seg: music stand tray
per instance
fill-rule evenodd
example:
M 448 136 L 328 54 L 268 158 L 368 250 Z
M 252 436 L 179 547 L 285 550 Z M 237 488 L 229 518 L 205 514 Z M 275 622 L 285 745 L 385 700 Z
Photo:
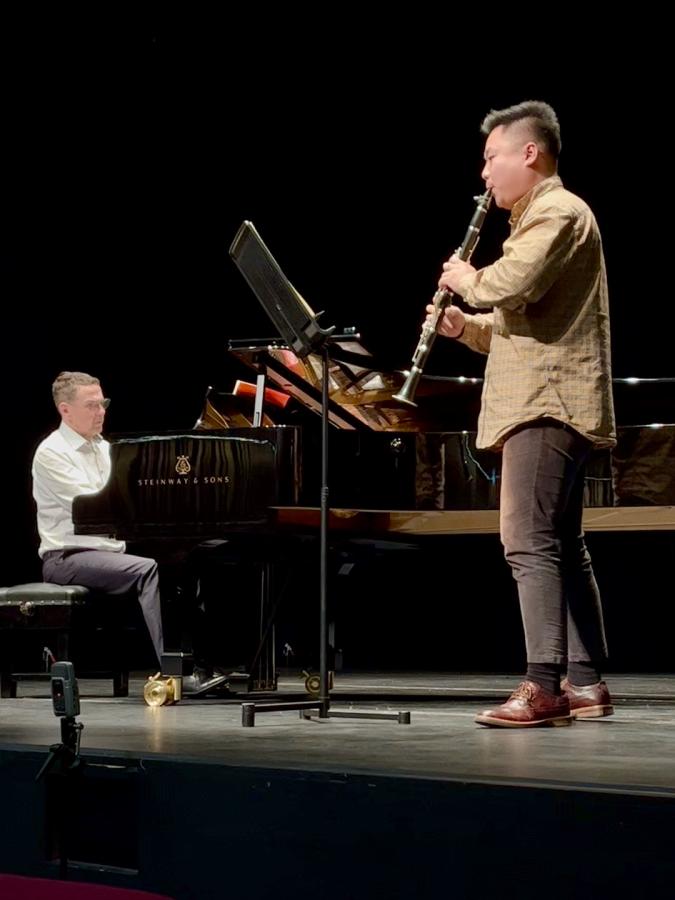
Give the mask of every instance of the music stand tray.
M 287 345 L 300 359 L 312 352 L 318 352 L 333 332 L 335 327 L 325 329 L 319 326 L 317 316 L 296 290 L 285 275 L 251 222 L 245 220 L 238 230 L 229 249 L 230 255 Z

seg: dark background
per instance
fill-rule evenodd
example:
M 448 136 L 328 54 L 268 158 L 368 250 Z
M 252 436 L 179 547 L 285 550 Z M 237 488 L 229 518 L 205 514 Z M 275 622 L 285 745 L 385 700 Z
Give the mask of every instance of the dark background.
M 562 179 L 593 206 L 603 235 L 610 283 L 615 376 L 672 376 L 671 215 L 668 60 L 655 23 L 613 23 L 613 33 L 584 19 L 513 32 L 493 15 L 469 28 L 448 13 L 426 19 L 422 10 L 399 17 L 327 6 L 313 12 L 232 12 L 222 21 L 150 13 L 127 21 L 47 21 L 3 27 L 4 91 L 2 114 L 3 166 L 0 250 L 4 432 L 2 445 L 3 549 L 0 578 L 6 584 L 39 578 L 29 474 L 31 454 L 39 440 L 57 424 L 49 387 L 60 369 L 88 371 L 100 377 L 105 394 L 114 398 L 106 421 L 109 433 L 191 427 L 208 384 L 228 389 L 242 370 L 224 351 L 227 338 L 270 335 L 270 325 L 226 252 L 241 220 L 252 220 L 297 288 L 329 324 L 357 326 L 368 349 L 400 367 L 407 365 L 442 262 L 461 241 L 482 185 L 480 120 L 487 111 L 527 99 L 546 99 L 558 112 L 563 132 Z M 419 663 L 432 667 L 518 665 L 522 654 L 516 603 L 495 538 L 471 538 L 431 553 L 423 571 L 380 575 L 381 591 L 363 576 L 363 608 L 347 616 L 373 666 L 411 660 L 396 649 L 398 627 Z M 661 582 L 670 580 L 670 535 L 596 536 L 590 536 L 615 638 L 616 666 L 669 666 L 669 642 L 653 653 L 648 644 L 674 624 Z M 428 367 L 431 373 L 481 375 L 483 362 L 464 348 L 439 342 Z M 478 265 L 493 259 L 506 232 L 505 213 L 491 212 L 475 260 Z M 461 634 L 451 654 L 438 635 Z M 478 631 L 488 635 L 480 650 L 471 646 Z M 392 635 L 377 632 L 383 619 Z

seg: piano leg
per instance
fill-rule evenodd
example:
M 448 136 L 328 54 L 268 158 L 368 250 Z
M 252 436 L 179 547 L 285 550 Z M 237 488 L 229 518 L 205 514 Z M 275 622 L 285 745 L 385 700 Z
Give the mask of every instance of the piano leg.
M 284 555 L 277 551 L 277 540 L 267 541 L 259 535 L 238 535 L 229 540 L 222 539 L 206 541 L 184 553 L 175 552 L 162 560 L 161 571 L 163 604 L 165 612 L 165 644 L 173 651 L 165 653 L 161 674 L 148 689 L 146 699 L 152 706 L 181 700 L 180 681 L 196 671 L 202 672 L 204 678 L 221 676 L 221 683 L 214 686 L 220 695 L 226 689 L 229 694 L 254 691 L 274 691 L 277 687 L 274 622 L 280 596 L 275 584 L 275 571 L 278 560 Z M 173 679 L 175 683 L 167 687 L 167 679 Z

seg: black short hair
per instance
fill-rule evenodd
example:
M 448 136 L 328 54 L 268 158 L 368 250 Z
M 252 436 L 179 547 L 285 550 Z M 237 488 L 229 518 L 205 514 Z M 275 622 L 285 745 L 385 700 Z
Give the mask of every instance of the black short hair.
M 560 127 L 556 113 L 549 104 L 539 101 L 526 101 L 501 110 L 491 110 L 484 119 L 481 126 L 481 132 L 486 135 L 499 126 L 508 126 L 517 122 L 525 122 L 532 129 L 534 139 L 556 160 L 560 157 L 561 146 Z

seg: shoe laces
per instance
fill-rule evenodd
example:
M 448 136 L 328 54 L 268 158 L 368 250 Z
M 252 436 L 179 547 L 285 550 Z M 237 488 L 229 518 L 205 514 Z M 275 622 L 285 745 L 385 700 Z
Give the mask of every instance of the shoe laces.
M 534 690 L 532 685 L 527 682 L 523 682 L 515 689 L 510 698 L 512 700 L 520 700 L 529 703 L 534 699 Z

